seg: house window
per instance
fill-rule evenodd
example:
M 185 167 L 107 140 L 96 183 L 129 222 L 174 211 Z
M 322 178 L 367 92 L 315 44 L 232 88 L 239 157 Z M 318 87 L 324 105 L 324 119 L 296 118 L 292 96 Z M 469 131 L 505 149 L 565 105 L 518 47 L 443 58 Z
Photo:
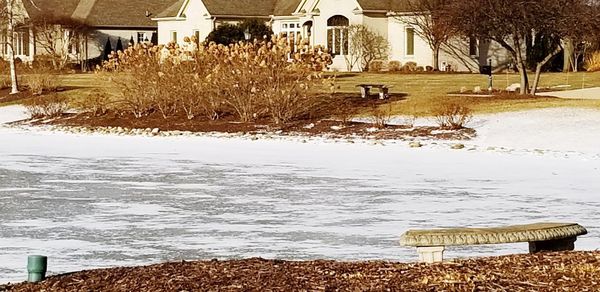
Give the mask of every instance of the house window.
M 349 22 L 348 18 L 340 15 L 337 15 L 332 17 L 327 20 L 327 45 L 332 55 L 344 55 L 348 54 L 348 30 Z
M 171 31 L 171 42 L 177 43 L 177 32 L 175 31 Z
M 200 43 L 200 31 L 198 30 L 193 30 L 193 36 L 195 37 L 195 41 L 197 45 L 198 44 Z
M 478 56 L 478 43 L 477 38 L 473 37 L 470 37 L 469 40 L 469 55 L 474 57 L 477 56 Z
M 298 23 L 282 23 L 281 27 L 280 36 L 293 37 L 294 39 L 298 39 L 301 35 L 301 31 L 300 24 Z
M 408 27 L 410 28 L 406 28 L 406 55 L 410 56 L 414 55 L 415 49 L 415 32 L 414 28 Z
M 302 26 L 302 35 L 303 39 L 310 41 L 312 33 L 312 29 L 313 23 L 312 21 L 306 21 Z
M 138 32 L 137 35 L 137 43 L 142 43 L 150 41 L 148 39 L 147 33 L 143 32 Z
M 14 55 L 28 55 L 29 53 L 29 37 L 28 33 L 24 32 L 14 32 L 13 37 L 13 43 Z
M 18 32 L 14 32 L 13 37 L 13 52 L 15 56 L 22 55 L 28 56 L 30 51 L 29 42 L 29 31 L 20 31 Z M 0 31 L 0 55 L 5 56 L 8 54 L 9 47 L 8 40 L 8 36 L 6 31 Z

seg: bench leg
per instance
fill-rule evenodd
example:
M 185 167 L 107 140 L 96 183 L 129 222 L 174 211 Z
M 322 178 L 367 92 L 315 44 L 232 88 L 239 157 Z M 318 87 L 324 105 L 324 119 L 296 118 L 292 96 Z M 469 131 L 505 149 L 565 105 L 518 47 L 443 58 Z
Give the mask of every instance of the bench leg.
M 361 97 L 363 98 L 367 98 L 369 96 L 370 92 L 370 88 L 366 87 L 361 87 Z
M 379 99 L 385 99 L 389 97 L 389 89 L 387 88 L 381 88 L 379 94 Z
M 529 242 L 529 253 L 535 253 L 545 251 L 567 251 L 574 250 L 574 243 L 578 237 L 569 237 L 571 238 L 557 239 L 558 240 L 539 241 Z
M 442 262 L 443 260 L 443 253 L 446 247 L 442 246 L 429 246 L 427 247 L 417 247 L 417 251 L 419 255 L 419 262 L 432 263 L 438 262 Z

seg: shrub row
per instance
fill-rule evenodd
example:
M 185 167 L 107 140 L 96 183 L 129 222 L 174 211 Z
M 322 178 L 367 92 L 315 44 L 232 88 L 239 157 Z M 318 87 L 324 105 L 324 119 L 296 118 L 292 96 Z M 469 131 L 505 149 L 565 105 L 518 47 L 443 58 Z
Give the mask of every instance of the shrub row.
M 369 63 L 369 72 L 382 72 L 387 66 L 387 71 L 390 72 L 412 73 L 415 72 L 433 72 L 434 70 L 432 66 L 428 66 L 424 67 L 422 66 L 418 66 L 416 62 L 408 62 L 403 65 L 400 61 L 392 61 L 374 60 Z

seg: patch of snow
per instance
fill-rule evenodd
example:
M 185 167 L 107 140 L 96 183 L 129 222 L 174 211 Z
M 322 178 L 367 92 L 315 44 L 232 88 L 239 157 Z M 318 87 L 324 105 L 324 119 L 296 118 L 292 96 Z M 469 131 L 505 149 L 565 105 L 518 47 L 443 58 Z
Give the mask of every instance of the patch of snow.
M 24 107 L 20 105 L 12 105 L 8 106 L 0 107 L 0 127 L 2 123 L 3 124 L 21 120 L 28 119 L 29 117 Z

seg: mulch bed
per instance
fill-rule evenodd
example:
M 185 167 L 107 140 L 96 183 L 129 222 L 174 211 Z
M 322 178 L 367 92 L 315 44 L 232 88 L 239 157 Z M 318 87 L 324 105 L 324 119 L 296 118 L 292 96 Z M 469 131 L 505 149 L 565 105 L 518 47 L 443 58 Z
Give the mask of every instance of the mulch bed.
M 249 123 L 236 122 L 232 114 L 226 115 L 215 121 L 199 118 L 190 120 L 183 115 L 173 116 L 165 119 L 157 112 L 142 118 L 136 118 L 129 114 L 117 114 L 112 112 L 103 115 L 95 116 L 89 113 L 75 114 L 66 114 L 59 118 L 54 118 L 50 120 L 43 120 L 31 121 L 32 125 L 49 124 L 58 126 L 77 127 L 83 127 L 93 129 L 110 127 L 114 128 L 119 127 L 125 129 L 158 129 L 162 132 L 169 131 L 187 131 L 197 133 L 205 133 L 214 132 L 236 134 L 275 134 L 283 136 L 302 136 L 336 138 L 363 138 L 368 139 L 411 140 L 416 137 L 446 140 L 467 140 L 475 137 L 475 130 L 466 128 L 449 131 L 443 130 L 438 127 L 414 127 L 407 125 L 388 125 L 384 127 L 376 128 L 373 123 L 352 121 L 345 122 L 324 118 L 308 118 L 284 125 L 276 125 L 265 119 Z M 375 98 L 363 99 L 358 95 L 340 94 L 341 109 L 333 109 L 333 111 L 346 110 L 354 112 L 368 112 L 375 107 L 402 100 L 404 98 L 402 94 L 392 95 L 389 99 L 381 100 Z M 332 108 L 323 113 L 318 113 L 320 117 L 336 115 L 331 113 Z
M 11 90 L 10 88 L 4 88 L 0 89 L 0 103 L 5 103 L 18 101 L 26 99 L 31 97 L 31 94 L 27 91 L 22 91 L 16 94 L 10 94 Z
M 202 261 L 169 263 L 140 267 L 126 267 L 85 271 L 51 277 L 39 284 L 22 283 L 14 285 L 0 286 L 0 291 L 600 291 L 600 252 L 583 252 L 543 253 L 472 259 L 433 265 L 398 263 L 378 261 L 365 262 L 309 261 L 299 262 L 275 260 L 253 259 L 226 261 Z

